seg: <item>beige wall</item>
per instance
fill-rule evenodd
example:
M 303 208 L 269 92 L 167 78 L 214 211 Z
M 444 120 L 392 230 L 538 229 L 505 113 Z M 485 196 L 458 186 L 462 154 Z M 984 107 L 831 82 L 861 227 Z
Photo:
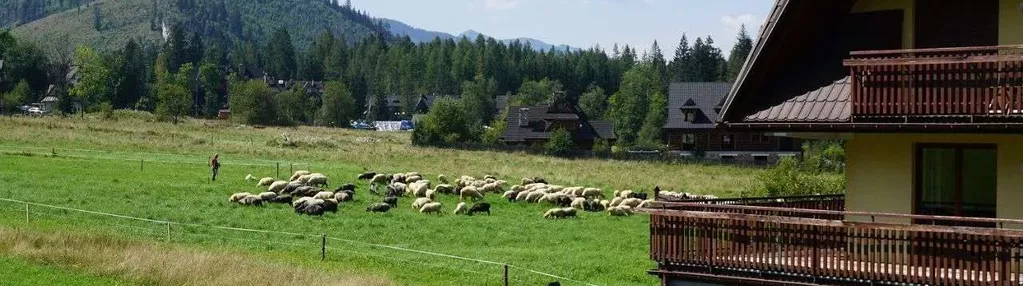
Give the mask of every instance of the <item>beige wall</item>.
M 903 48 L 909 49 L 915 47 L 914 40 L 914 21 L 915 17 L 914 12 L 914 4 L 915 0 L 860 0 L 855 3 L 852 13 L 886 10 L 904 10 L 903 37 Z M 1020 0 L 1000 0 L 999 29 L 999 45 L 1018 45 L 1023 44 L 1023 14 L 1019 11 Z
M 912 213 L 913 185 L 914 143 L 976 143 L 997 145 L 997 214 L 999 218 L 1023 219 L 1023 152 L 1023 135 L 945 134 L 857 134 L 847 142 L 847 210 L 896 213 Z M 851 218 L 850 220 L 866 221 L 871 218 Z

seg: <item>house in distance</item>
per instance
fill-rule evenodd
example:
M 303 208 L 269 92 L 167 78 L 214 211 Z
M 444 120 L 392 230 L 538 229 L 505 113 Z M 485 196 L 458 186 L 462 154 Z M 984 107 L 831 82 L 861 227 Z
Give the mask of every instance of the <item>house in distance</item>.
M 749 162 L 773 162 L 782 157 L 800 156 L 801 152 L 801 141 L 793 138 L 769 136 L 762 132 L 740 131 L 730 131 L 719 129 L 715 126 L 720 114 L 722 105 L 733 84 L 725 82 L 681 82 L 671 84 L 669 88 L 668 109 L 668 119 L 663 129 L 669 150 L 682 156 L 702 159 Z
M 507 125 L 503 140 L 508 145 L 540 146 L 546 143 L 552 133 L 558 129 L 565 129 L 571 135 L 574 147 L 581 150 L 591 150 L 595 140 L 607 140 L 613 144 L 616 139 L 613 124 L 608 121 L 595 120 L 591 121 L 576 103 L 564 96 L 556 96 L 554 101 L 548 105 L 530 106 L 519 106 L 513 105 L 508 107 Z

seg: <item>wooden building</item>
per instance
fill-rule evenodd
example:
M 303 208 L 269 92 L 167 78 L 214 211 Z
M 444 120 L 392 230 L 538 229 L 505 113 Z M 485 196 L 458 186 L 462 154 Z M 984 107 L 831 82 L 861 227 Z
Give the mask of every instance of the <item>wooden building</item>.
M 607 140 L 613 144 L 616 138 L 613 125 L 610 121 L 589 120 L 578 105 L 568 100 L 558 100 L 551 104 L 539 106 L 509 106 L 506 131 L 502 139 L 506 144 L 517 145 L 540 146 L 547 142 L 552 132 L 558 129 L 564 129 L 570 133 L 575 147 L 581 150 L 591 150 L 595 140 Z
M 730 132 L 765 132 L 797 138 L 840 138 L 846 141 L 846 195 L 826 203 L 810 198 L 777 198 L 720 202 L 655 204 L 651 222 L 651 257 L 659 266 L 650 272 L 661 277 L 664 285 L 684 285 L 696 280 L 726 284 L 787 285 L 1021 285 L 1023 278 L 1023 208 L 1018 207 L 1023 198 L 1023 18 L 1020 0 L 778 0 L 766 22 L 749 58 L 722 108 L 719 123 Z
M 716 122 L 721 111 L 721 106 L 731 87 L 731 83 L 719 82 L 683 82 L 670 84 L 668 102 L 668 118 L 664 128 L 664 133 L 669 150 L 676 152 L 683 156 L 698 157 L 715 160 L 736 161 L 775 161 L 781 157 L 801 155 L 801 140 L 785 137 L 769 136 L 764 132 L 730 131 L 716 128 Z

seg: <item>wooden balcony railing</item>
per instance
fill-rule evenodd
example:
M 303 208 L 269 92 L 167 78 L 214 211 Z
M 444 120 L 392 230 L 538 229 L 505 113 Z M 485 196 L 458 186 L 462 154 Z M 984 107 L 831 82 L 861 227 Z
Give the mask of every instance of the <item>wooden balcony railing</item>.
M 992 47 L 976 47 L 852 52 L 850 58 L 844 61 L 844 65 L 850 68 L 852 92 L 852 116 L 857 117 L 915 116 L 1023 116 L 1023 46 L 996 46 Z
M 683 203 L 655 203 L 653 207 L 663 204 L 693 208 L 717 208 L 719 211 L 684 211 L 651 209 L 650 236 L 650 257 L 659 264 L 651 273 L 688 279 L 712 279 L 730 284 L 750 282 L 786 284 L 857 285 L 1020 285 L 1023 263 L 1023 231 L 1011 229 L 848 221 L 804 218 L 813 214 L 830 214 L 835 216 L 886 219 L 920 220 L 1023 225 L 1023 220 L 968 218 L 818 210 L 788 210 L 779 208 Z M 747 214 L 767 211 L 784 212 L 807 212 L 801 217 Z
M 842 220 L 844 217 L 831 213 L 808 213 L 799 210 L 816 210 L 843 211 L 845 206 L 845 195 L 833 195 L 794 196 L 778 197 L 731 198 L 721 199 L 709 199 L 675 200 L 663 197 L 656 198 L 662 203 L 656 204 L 657 209 L 662 210 L 695 211 L 732 213 L 811 218 Z M 769 207 L 783 209 L 783 211 L 767 210 L 752 208 L 727 208 L 715 207 L 715 205 L 727 205 L 761 207 Z M 683 204 L 674 204 L 670 202 L 677 202 Z

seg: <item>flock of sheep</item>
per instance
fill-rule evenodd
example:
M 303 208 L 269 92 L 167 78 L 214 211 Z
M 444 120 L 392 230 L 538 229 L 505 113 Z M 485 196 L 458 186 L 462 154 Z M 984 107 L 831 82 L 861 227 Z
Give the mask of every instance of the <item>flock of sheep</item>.
M 653 200 L 647 193 L 629 190 L 614 191 L 613 197 L 606 198 L 603 189 L 578 186 L 569 187 L 550 184 L 543 178 L 523 178 L 520 183 L 506 187 L 510 183 L 488 175 L 480 179 L 469 176 L 462 176 L 450 181 L 445 175 L 437 175 L 436 184 L 417 172 L 386 174 L 369 172 L 358 175 L 357 180 L 369 180 L 369 192 L 382 198 L 366 207 L 367 212 L 383 213 L 395 208 L 403 198 L 409 199 L 411 208 L 424 214 L 436 214 L 442 212 L 443 204 L 436 199 L 440 195 L 458 196 L 459 202 L 452 211 L 456 215 L 491 214 L 491 204 L 485 200 L 488 195 L 499 195 L 510 202 L 518 202 L 551 205 L 550 209 L 542 213 L 542 217 L 551 219 L 576 217 L 578 211 L 593 212 L 605 212 L 611 216 L 630 216 L 639 208 L 644 208 Z M 267 177 L 258 180 L 257 186 L 268 188 L 265 192 L 254 194 L 245 192 L 231 195 L 229 201 L 244 205 L 257 206 L 269 203 L 286 203 L 291 205 L 296 213 L 320 216 L 327 212 L 337 212 L 340 204 L 355 201 L 356 186 L 348 182 L 331 191 L 322 188 L 329 187 L 327 175 L 305 171 L 296 171 L 287 181 Z M 655 188 L 653 197 L 695 197 L 694 195 L 663 192 Z M 248 175 L 246 181 L 256 181 L 256 177 Z

